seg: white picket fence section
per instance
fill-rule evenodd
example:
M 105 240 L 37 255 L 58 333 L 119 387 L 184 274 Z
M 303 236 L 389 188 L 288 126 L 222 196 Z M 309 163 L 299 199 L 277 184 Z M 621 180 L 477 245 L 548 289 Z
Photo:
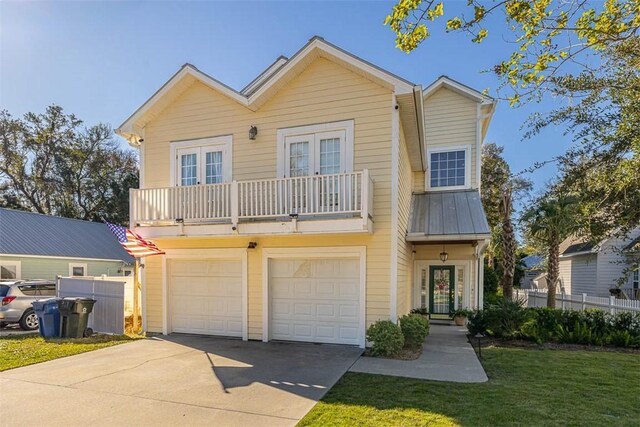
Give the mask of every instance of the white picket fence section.
M 614 314 L 625 311 L 630 312 L 640 312 L 640 301 L 635 300 L 617 299 L 613 296 L 609 297 L 593 297 L 586 294 L 578 295 L 571 295 L 559 292 L 556 296 L 556 308 L 567 310 L 575 310 L 600 309 L 608 312 Z M 514 294 L 515 298 L 525 300 L 528 307 L 546 307 L 547 303 L 547 294 L 546 290 L 532 290 L 514 289 Z
M 88 320 L 88 327 L 97 332 L 117 334 L 123 334 L 125 331 L 125 293 L 127 277 L 117 277 L 118 280 L 106 280 L 101 277 L 96 278 L 88 277 L 59 277 L 57 285 L 57 296 L 62 298 L 67 297 L 79 297 L 92 298 L 96 300 Z M 131 280 L 131 290 L 133 290 L 133 283 Z

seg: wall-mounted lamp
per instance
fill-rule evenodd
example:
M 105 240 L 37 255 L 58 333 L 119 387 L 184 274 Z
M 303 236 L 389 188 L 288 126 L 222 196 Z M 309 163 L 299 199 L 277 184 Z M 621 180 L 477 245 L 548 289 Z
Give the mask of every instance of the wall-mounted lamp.
M 257 242 L 249 242 L 248 245 L 247 249 L 255 249 L 257 246 Z
M 249 130 L 249 139 L 251 140 L 255 140 L 258 133 L 258 130 L 256 126 L 252 125 Z
M 445 246 L 443 243 L 443 250 L 439 255 L 440 259 L 443 263 L 447 261 L 448 257 L 448 253 L 445 250 Z

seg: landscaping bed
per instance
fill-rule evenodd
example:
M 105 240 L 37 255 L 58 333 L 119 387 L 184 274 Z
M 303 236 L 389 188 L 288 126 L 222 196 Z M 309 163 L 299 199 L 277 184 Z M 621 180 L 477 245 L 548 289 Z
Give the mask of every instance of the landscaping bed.
M 617 352 L 572 351 L 524 348 L 487 347 L 482 349 L 482 363 L 489 378 L 489 382 L 469 384 L 418 380 L 377 375 L 349 373 L 343 377 L 299 424 L 303 426 L 320 425 L 345 426 L 384 426 L 391 425 L 414 426 L 476 426 L 481 425 L 504 426 L 524 425 L 529 426 L 571 425 L 608 426 L 635 426 L 640 416 L 640 363 L 637 355 Z
M 65 339 L 61 338 L 55 339 L 45 339 L 39 336 L 24 335 L 22 336 L 10 336 L 0 338 L 0 371 L 3 371 L 72 355 L 78 354 L 129 342 L 138 338 L 124 335 L 96 335 L 87 338 Z

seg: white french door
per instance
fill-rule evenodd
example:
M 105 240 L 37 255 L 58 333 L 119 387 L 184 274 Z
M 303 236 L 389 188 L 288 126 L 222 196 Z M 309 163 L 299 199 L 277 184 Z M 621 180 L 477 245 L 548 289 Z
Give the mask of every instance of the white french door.
M 285 177 L 306 177 L 316 175 L 331 175 L 346 172 L 346 135 L 345 131 L 332 131 L 311 134 L 290 136 L 285 138 L 285 157 L 286 161 L 285 172 Z M 339 202 L 339 192 L 340 180 L 332 176 L 325 179 L 313 180 L 295 180 L 289 183 L 291 188 L 287 190 L 292 192 L 295 205 L 291 211 L 296 212 L 303 209 L 310 200 L 317 200 L 317 208 L 329 210 L 337 206 Z
M 185 186 L 203 184 L 214 184 L 228 182 L 230 179 L 228 171 L 230 167 L 225 160 L 227 147 L 218 146 L 204 146 L 202 147 L 196 147 L 180 148 L 176 150 L 176 178 L 177 176 L 176 185 L 181 186 Z
M 346 155 L 345 131 L 333 131 L 312 134 L 289 136 L 285 138 L 285 157 L 286 161 L 285 170 L 285 177 L 292 177 L 316 175 L 326 175 L 347 172 Z

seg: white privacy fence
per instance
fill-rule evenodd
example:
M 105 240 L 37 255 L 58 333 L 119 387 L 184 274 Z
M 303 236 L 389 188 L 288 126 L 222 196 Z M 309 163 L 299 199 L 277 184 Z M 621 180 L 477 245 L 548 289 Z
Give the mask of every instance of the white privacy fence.
M 109 277 L 104 276 L 95 278 L 89 277 L 58 277 L 57 296 L 62 298 L 67 297 L 80 297 L 91 298 L 96 300 L 88 320 L 88 326 L 97 332 L 119 334 L 123 334 L 125 330 L 125 306 L 128 306 L 130 312 L 133 308 L 132 302 L 133 296 L 133 278 L 127 277 Z M 127 293 L 130 293 L 130 298 L 127 298 Z
M 598 309 L 614 314 L 625 311 L 634 312 L 640 312 L 640 301 L 635 300 L 617 299 L 613 296 L 609 297 L 593 297 L 586 294 L 576 295 L 571 295 L 559 292 L 556 296 L 556 308 L 567 310 L 575 310 Z M 546 307 L 547 303 L 547 292 L 539 290 L 530 290 L 514 289 L 515 296 L 516 298 L 525 300 L 528 307 Z

